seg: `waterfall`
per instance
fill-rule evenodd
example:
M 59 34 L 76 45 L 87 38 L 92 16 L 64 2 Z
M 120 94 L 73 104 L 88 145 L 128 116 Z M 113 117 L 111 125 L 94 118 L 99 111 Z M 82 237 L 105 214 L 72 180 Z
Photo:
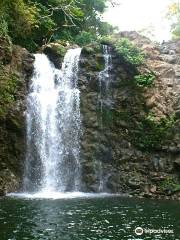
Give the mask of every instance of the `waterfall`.
M 100 120 L 101 129 L 103 126 L 102 122 L 103 114 L 103 109 L 105 106 L 104 102 L 106 102 L 106 106 L 107 104 L 108 95 L 109 91 L 110 77 L 110 73 L 109 73 L 112 67 L 112 58 L 110 52 L 110 47 L 106 45 L 103 45 L 103 50 L 104 64 L 104 68 L 99 74 L 99 87 L 100 91 L 99 93 L 98 100 L 99 102 L 101 115 Z
M 104 68 L 99 74 L 99 79 L 100 93 L 101 97 L 100 95 L 101 98 L 103 93 L 106 94 L 108 90 L 110 82 L 110 75 L 109 73 L 112 66 L 112 58 L 110 52 L 110 47 L 106 45 L 103 45 L 103 55 L 105 64 Z
M 104 64 L 104 68 L 99 74 L 99 94 L 98 99 L 100 107 L 100 122 L 101 130 L 104 131 L 103 128 L 103 117 L 104 109 L 106 109 L 108 104 L 109 90 L 110 81 L 111 77 L 110 75 L 110 71 L 112 67 L 112 59 L 110 51 L 110 47 L 106 45 L 103 45 L 103 50 Z M 102 193 L 105 189 L 105 180 L 103 174 L 103 165 L 101 161 L 97 161 L 95 165 L 96 165 L 96 174 L 99 181 L 98 187 L 98 191 Z
M 79 48 L 68 50 L 64 58 L 61 70 L 56 69 L 52 63 L 48 59 L 46 55 L 42 54 L 35 54 L 34 73 L 27 98 L 26 122 L 27 126 L 27 149 L 25 167 L 24 180 L 23 187 L 25 192 L 53 192 L 80 191 L 81 180 L 80 177 L 79 146 L 80 128 L 81 123 L 80 116 L 80 93 L 77 86 L 78 63 L 81 51 L 81 49 Z

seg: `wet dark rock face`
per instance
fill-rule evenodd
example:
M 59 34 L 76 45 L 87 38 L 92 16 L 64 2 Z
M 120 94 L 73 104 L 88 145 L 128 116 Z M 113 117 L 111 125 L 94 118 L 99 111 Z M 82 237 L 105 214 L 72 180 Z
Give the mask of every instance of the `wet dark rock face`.
M 33 68 L 34 57 L 24 49 L 18 46 L 14 46 L 9 42 L 5 39 L 1 38 L 0 41 L 1 48 L 0 49 L 0 118 L 0 195 L 3 195 L 8 192 L 15 191 L 19 188 L 20 182 L 22 177 L 22 173 L 25 150 L 25 118 L 24 114 L 26 107 L 26 100 L 27 88 L 29 84 L 29 80 L 32 74 Z
M 82 178 L 83 186 L 85 191 L 98 191 L 99 182 L 103 179 L 105 191 L 112 192 L 127 193 L 135 196 L 144 197 L 156 198 L 179 199 L 180 175 L 179 167 L 180 151 L 180 135 L 179 106 L 180 80 L 179 76 L 180 46 L 178 41 L 174 42 L 165 43 L 161 46 L 155 45 L 149 40 L 134 32 L 122 32 L 118 37 L 127 37 L 137 46 L 144 50 L 145 56 L 145 63 L 138 67 L 135 72 L 126 65 L 111 45 L 112 65 L 110 72 L 110 82 L 108 91 L 103 98 L 103 103 L 100 108 L 100 94 L 102 95 L 99 82 L 99 72 L 103 69 L 104 63 L 102 50 L 92 46 L 83 48 L 80 61 L 79 80 L 79 86 L 81 93 L 82 137 L 81 146 Z M 156 78 L 152 86 L 143 88 L 138 88 L 133 81 L 133 75 L 139 73 L 153 72 Z M 97 172 L 101 169 L 101 177 Z M 152 114 L 153 120 L 149 119 Z

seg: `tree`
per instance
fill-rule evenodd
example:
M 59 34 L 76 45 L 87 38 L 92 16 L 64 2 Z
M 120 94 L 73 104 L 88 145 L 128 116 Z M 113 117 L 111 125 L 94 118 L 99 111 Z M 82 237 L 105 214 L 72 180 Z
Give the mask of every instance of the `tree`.
M 109 24 L 101 21 L 101 14 L 106 10 L 106 3 L 111 0 L 47 0 L 49 1 L 41 0 L 16 0 L 12 1 L 6 0 L 0 1 L 0 35 L 8 35 L 14 44 L 18 44 L 26 48 L 31 51 L 34 51 L 44 44 L 57 40 L 63 40 L 74 41 L 80 34 L 82 39 L 94 39 L 98 36 L 105 35 L 112 33 L 113 27 Z
M 0 2 L 0 32 L 3 33 L 4 37 L 11 39 L 13 43 L 18 44 L 23 46 L 23 41 L 25 41 L 25 39 L 30 39 L 34 28 L 36 25 L 37 20 L 36 19 L 37 10 L 36 6 L 28 4 L 22 0 L 16 0 L 12 1 L 4 0 Z

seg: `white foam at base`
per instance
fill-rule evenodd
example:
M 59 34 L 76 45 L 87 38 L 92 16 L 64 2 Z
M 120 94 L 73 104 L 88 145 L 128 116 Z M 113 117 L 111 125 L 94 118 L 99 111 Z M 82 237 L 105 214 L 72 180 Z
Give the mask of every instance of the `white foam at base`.
M 5 196 L 18 198 L 33 199 L 65 199 L 82 198 L 97 198 L 111 196 L 116 196 L 119 194 L 101 193 L 93 193 L 75 192 L 68 192 L 64 193 L 60 192 L 51 192 L 46 191 L 42 192 L 39 192 L 31 194 L 29 193 L 10 193 Z

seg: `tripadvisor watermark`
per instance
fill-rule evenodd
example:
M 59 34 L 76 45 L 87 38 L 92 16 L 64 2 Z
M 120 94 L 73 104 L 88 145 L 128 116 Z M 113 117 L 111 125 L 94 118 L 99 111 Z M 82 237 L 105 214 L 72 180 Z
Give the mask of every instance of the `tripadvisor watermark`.
M 174 232 L 174 230 L 170 229 L 151 229 L 147 228 L 137 227 L 135 230 L 135 234 L 138 236 L 140 236 L 144 234 L 173 234 Z

